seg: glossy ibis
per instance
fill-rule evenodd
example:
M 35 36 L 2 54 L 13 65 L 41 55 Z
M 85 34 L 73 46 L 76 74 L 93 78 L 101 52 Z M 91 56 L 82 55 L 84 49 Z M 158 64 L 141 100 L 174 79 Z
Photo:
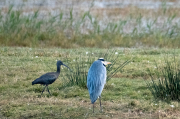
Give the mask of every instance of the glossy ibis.
M 69 67 L 64 64 L 63 63 L 63 62 L 59 60 L 59 62 L 58 60 L 56 66 L 57 64 L 57 71 L 55 72 L 50 72 L 43 75 L 36 79 L 32 82 L 32 85 L 36 84 L 40 84 L 45 85 L 45 86 L 41 94 L 41 96 L 44 91 L 47 86 L 47 89 L 50 95 L 52 94 L 49 92 L 48 85 L 53 83 L 58 77 L 60 73 L 61 65 L 63 65 L 70 69 Z

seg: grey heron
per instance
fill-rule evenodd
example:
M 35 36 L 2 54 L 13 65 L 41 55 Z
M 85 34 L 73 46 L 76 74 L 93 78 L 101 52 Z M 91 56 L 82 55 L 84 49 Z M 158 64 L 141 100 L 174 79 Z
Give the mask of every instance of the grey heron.
M 100 105 L 100 109 L 102 112 L 101 101 L 101 94 L 103 89 L 106 82 L 106 67 L 104 67 L 108 64 L 111 64 L 111 62 L 106 61 L 102 58 L 97 59 L 99 60 L 94 61 L 92 65 L 91 65 L 89 70 L 88 72 L 87 81 L 87 85 L 90 97 L 91 102 L 93 105 L 93 114 L 94 112 L 94 104 L 97 99 L 98 97 L 99 99 Z
M 44 91 L 47 86 L 47 89 L 50 95 L 52 94 L 49 92 L 48 85 L 53 83 L 58 77 L 60 73 L 61 65 L 63 65 L 70 69 L 69 67 L 64 64 L 63 63 L 63 62 L 59 60 L 59 62 L 58 60 L 56 66 L 57 64 L 57 71 L 55 72 L 50 72 L 43 75 L 36 79 L 32 82 L 32 85 L 36 84 L 40 84 L 45 85 L 45 86 L 41 94 L 41 96 Z

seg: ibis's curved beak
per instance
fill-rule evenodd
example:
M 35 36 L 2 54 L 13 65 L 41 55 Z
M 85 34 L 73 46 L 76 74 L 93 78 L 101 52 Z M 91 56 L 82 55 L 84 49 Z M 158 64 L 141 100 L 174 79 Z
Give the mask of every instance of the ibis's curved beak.
M 63 64 L 65 66 L 71 70 L 67 65 Z

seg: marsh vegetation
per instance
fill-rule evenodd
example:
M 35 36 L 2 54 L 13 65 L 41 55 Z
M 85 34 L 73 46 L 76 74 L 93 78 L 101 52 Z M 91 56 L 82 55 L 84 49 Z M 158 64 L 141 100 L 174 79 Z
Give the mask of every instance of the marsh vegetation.
M 179 66 L 180 26 L 179 2 L 175 0 L 171 0 L 163 1 L 159 0 L 155 1 L 133 1 L 126 2 L 114 0 L 115 1 L 93 1 L 87 0 L 83 1 L 59 1 L 47 2 L 50 0 L 32 2 L 28 0 L 18 1 L 16 5 L 11 1 L 0 0 L 4 6 L 0 6 L 0 101 L 0 118 L 180 118 L 179 93 L 180 88 L 179 83 Z M 107 83 L 102 93 L 102 100 L 103 112 L 100 113 L 97 107 L 93 115 L 88 92 L 86 85 L 86 80 L 88 69 L 93 61 L 101 57 L 103 57 L 114 64 L 107 67 L 108 72 Z M 34 79 L 47 72 L 56 71 L 55 65 L 57 60 L 61 60 L 74 71 L 70 73 L 66 68 L 62 68 L 60 76 L 49 88 L 52 92 L 52 97 L 45 91 L 41 97 L 40 93 L 44 87 L 40 85 L 32 86 L 31 84 Z M 98 102 L 95 106 L 99 107 Z M 19 5 L 18 3 L 24 3 Z
M 0 50 L 1 54 L 0 63 L 0 102 L 1 117 L 16 118 L 40 118 L 38 117 L 47 118 L 93 118 L 103 117 L 106 118 L 116 118 L 139 117 L 143 118 L 148 117 L 152 118 L 167 117 L 178 117 L 179 108 L 179 104 L 178 100 L 168 102 L 161 100 L 155 100 L 151 92 L 148 88 L 144 80 L 151 81 L 148 73 L 149 69 L 155 73 L 157 68 L 154 61 L 155 60 L 161 67 L 165 65 L 164 56 L 176 54 L 178 57 L 179 49 L 174 50 L 162 49 L 116 49 L 116 53 L 111 54 L 118 57 L 115 67 L 124 62 L 132 57 L 134 57 L 132 61 L 128 64 L 111 79 L 106 84 L 102 94 L 103 108 L 103 113 L 99 113 L 98 102 L 96 105 L 97 107 L 94 114 L 92 113 L 92 104 L 91 106 L 88 92 L 86 88 L 76 85 L 65 85 L 67 80 L 64 78 L 68 71 L 65 67 L 62 67 L 61 73 L 56 82 L 49 86 L 52 96 L 50 96 L 46 91 L 41 97 L 40 93 L 44 86 L 38 85 L 32 87 L 31 82 L 42 74 L 56 70 L 55 64 L 57 59 L 61 59 L 64 63 L 70 67 L 75 66 L 77 61 L 85 61 L 82 63 L 86 64 L 88 59 L 88 54 L 98 58 L 100 53 L 104 54 L 108 49 L 88 48 L 69 49 L 51 48 L 33 48 L 11 47 L 1 47 Z M 174 62 L 170 57 L 170 61 Z M 79 59 L 76 58 L 80 55 Z M 85 60 L 80 60 L 81 58 Z

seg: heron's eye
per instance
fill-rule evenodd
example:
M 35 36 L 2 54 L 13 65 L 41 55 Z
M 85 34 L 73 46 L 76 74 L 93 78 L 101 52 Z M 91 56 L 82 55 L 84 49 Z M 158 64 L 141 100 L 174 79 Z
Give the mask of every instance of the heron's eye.
M 105 62 L 103 61 L 101 61 L 104 67 L 105 66 L 106 66 Z

